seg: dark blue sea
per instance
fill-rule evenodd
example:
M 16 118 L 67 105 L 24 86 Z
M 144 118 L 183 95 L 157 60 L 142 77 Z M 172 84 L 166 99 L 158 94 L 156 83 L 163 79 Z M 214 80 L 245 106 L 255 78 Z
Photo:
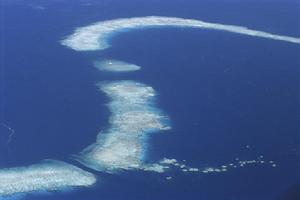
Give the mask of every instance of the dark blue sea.
M 227 1 L 219 0 L 188 1 L 180 0 L 151 1 L 135 0 L 77 0 L 71 1 L 15 0 L 11 1 L 1 0 L 1 41 L 0 122 L 14 130 L 14 134 L 9 142 L 10 130 L 2 124 L 0 128 L 0 168 L 6 168 L 33 164 L 47 158 L 66 161 L 99 175 L 99 180 L 96 185 L 90 188 L 54 192 L 32 193 L 23 198 L 27 200 L 179 200 L 296 200 L 300 189 L 300 46 L 295 44 L 217 31 L 176 28 L 145 29 L 126 33 L 112 39 L 112 47 L 104 51 L 84 52 L 76 52 L 61 45 L 60 40 L 72 33 L 75 28 L 99 21 L 118 18 L 155 15 L 199 19 L 204 21 L 244 26 L 277 34 L 300 37 L 299 1 L 259 0 L 245 1 L 231 0 Z M 231 162 L 238 158 L 246 160 L 254 159 L 261 155 L 267 160 L 274 160 L 278 166 L 259 165 L 231 170 L 226 173 L 212 174 L 187 174 L 171 171 L 166 175 L 133 171 L 114 174 L 99 173 L 83 167 L 72 159 L 72 155 L 76 154 L 96 140 L 97 133 L 108 126 L 109 111 L 106 105 L 109 99 L 95 87 L 95 83 L 107 80 L 135 80 L 152 86 L 158 93 L 156 104 L 171 120 L 172 130 L 151 135 L 148 142 L 147 161 L 156 161 L 164 157 L 176 158 L 196 167 L 216 166 Z M 115 74 L 99 72 L 92 64 L 92 60 L 109 58 L 117 59 L 142 66 L 142 70 L 131 73 Z M 165 179 L 168 174 L 174 178 L 170 182 Z

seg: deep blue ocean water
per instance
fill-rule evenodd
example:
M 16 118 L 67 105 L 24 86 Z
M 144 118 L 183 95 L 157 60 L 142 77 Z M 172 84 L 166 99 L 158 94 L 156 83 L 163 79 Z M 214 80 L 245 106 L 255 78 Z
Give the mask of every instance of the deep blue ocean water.
M 29 165 L 47 158 L 63 160 L 80 165 L 70 159 L 71 155 L 79 152 L 85 147 L 94 142 L 98 132 L 108 126 L 109 111 L 105 105 L 109 100 L 94 86 L 98 81 L 109 80 L 136 80 L 150 85 L 158 92 L 157 105 L 171 118 L 172 130 L 162 133 L 153 134 L 148 142 L 148 161 L 155 161 L 164 157 L 174 157 L 180 160 L 185 159 L 188 165 L 203 167 L 221 165 L 232 161 L 236 158 L 251 160 L 263 154 L 266 159 L 276 161 L 279 167 L 259 166 L 236 169 L 223 174 L 196 175 L 168 172 L 174 177 L 171 182 L 165 180 L 166 175 L 137 172 L 126 172 L 115 175 L 98 173 L 100 179 L 96 186 L 91 188 L 45 194 L 30 194 L 24 199 L 59 200 L 141 200 L 167 199 L 216 200 L 267 200 L 278 199 L 296 191 L 300 183 L 300 77 L 299 45 L 223 32 L 177 28 L 149 29 L 134 31 L 120 35 L 112 40 L 112 47 L 104 51 L 86 52 L 77 52 L 60 45 L 59 41 L 65 36 L 71 34 L 74 28 L 102 20 L 126 17 L 154 15 L 184 17 L 219 23 L 240 25 L 279 34 L 300 37 L 299 22 L 299 2 L 294 1 L 202 1 L 138 1 L 77 1 L 71 3 L 66 1 L 28 1 L 2 2 L 1 9 L 1 79 L 0 87 L 1 122 L 16 130 L 11 141 L 7 146 L 9 131 L 4 126 L 0 127 L 0 168 Z M 142 65 L 142 71 L 124 74 L 112 74 L 100 72 L 92 66 L 92 60 L 111 58 Z

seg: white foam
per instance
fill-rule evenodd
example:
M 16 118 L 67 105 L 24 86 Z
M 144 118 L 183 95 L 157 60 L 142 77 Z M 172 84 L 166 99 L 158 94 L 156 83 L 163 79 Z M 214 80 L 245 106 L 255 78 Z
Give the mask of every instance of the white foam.
M 87 148 L 80 154 L 79 159 L 82 163 L 94 169 L 104 171 L 111 171 L 123 169 L 143 169 L 149 171 L 154 170 L 159 171 L 163 170 L 157 168 L 160 166 L 144 165 L 144 156 L 146 149 L 146 144 L 145 140 L 149 133 L 168 129 L 170 128 L 167 124 L 167 117 L 161 114 L 161 112 L 155 108 L 153 101 L 155 94 L 155 92 L 152 87 L 133 81 L 115 81 L 117 82 L 104 83 L 98 85 L 101 91 L 105 92 L 111 101 L 108 105 L 112 115 L 109 120 L 110 126 L 106 131 L 102 132 L 98 135 L 97 142 Z
M 98 22 L 84 27 L 80 27 L 75 30 L 73 34 L 67 37 L 61 41 L 61 44 L 67 46 L 72 49 L 78 51 L 86 51 L 101 50 L 105 49 L 109 47 L 109 40 L 111 36 L 115 34 L 124 32 L 124 31 L 142 28 L 155 27 L 171 26 L 172 27 L 185 27 L 205 29 L 224 31 L 240 34 L 256 37 L 271 39 L 300 44 L 300 40 L 299 38 L 269 33 L 267 32 L 250 29 L 242 26 L 228 25 L 216 23 L 211 23 L 193 19 L 188 19 L 173 17 L 149 16 L 145 17 L 126 18 L 111 20 Z
M 42 163 L 33 165 L 26 167 L 19 167 L 4 169 L 0 169 L 0 197 L 3 196 L 13 195 L 19 193 L 26 193 L 36 191 L 48 191 L 66 189 L 64 188 L 83 186 L 85 187 L 93 185 L 96 181 L 96 177 L 94 175 L 79 168 L 61 161 L 48 160 Z
M 141 69 L 141 67 L 137 65 L 125 62 L 116 60 L 105 60 L 103 61 L 96 61 L 94 62 L 94 66 L 101 71 L 116 72 L 129 72 L 136 71 Z

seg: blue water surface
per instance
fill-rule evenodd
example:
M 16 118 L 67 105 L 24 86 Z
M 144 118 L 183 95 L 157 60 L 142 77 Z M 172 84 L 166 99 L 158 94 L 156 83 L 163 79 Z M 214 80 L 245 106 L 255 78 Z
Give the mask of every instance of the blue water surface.
M 25 196 L 29 200 L 158 200 L 162 199 L 217 200 L 258 200 L 291 199 L 300 183 L 300 138 L 300 78 L 299 45 L 223 32 L 179 28 L 145 29 L 119 35 L 112 40 L 112 47 L 104 51 L 86 52 L 77 52 L 60 45 L 59 41 L 73 32 L 74 28 L 98 21 L 117 18 L 154 15 L 192 18 L 212 22 L 245 26 L 273 33 L 300 37 L 298 8 L 300 2 L 292 1 L 195 1 L 170 0 L 162 1 L 123 1 L 119 0 L 83 1 L 1 1 L 1 116 L 0 121 L 16 131 L 8 145 L 7 142 L 10 132 L 4 125 L 0 127 L 0 168 L 29 165 L 47 158 L 63 160 L 79 165 L 70 158 L 95 141 L 97 133 L 108 126 L 109 112 L 105 104 L 109 101 L 95 86 L 98 81 L 113 80 L 135 80 L 152 86 L 158 92 L 157 105 L 171 118 L 172 130 L 152 135 L 148 142 L 148 161 L 156 161 L 164 157 L 186 160 L 187 164 L 198 167 L 217 166 L 234 161 L 237 158 L 250 160 L 262 155 L 267 159 L 276 161 L 278 168 L 263 165 L 236 169 L 223 174 L 187 174 L 171 171 L 166 175 L 131 171 L 118 174 L 95 173 L 99 175 L 99 182 L 91 188 L 51 193 L 37 193 Z M 92 61 L 107 58 L 117 59 L 142 66 L 142 71 L 124 74 L 112 74 L 100 72 L 92 66 Z M 164 178 L 168 175 L 174 177 L 170 182 Z

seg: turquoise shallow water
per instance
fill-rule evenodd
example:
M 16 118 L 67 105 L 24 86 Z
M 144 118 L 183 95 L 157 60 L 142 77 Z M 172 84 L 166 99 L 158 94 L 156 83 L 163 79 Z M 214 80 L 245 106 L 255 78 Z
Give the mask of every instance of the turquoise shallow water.
M 248 26 L 257 29 L 285 35 L 299 36 L 295 4 L 291 3 L 223 3 L 171 2 L 161 3 L 143 3 L 119 2 L 115 3 L 105 2 L 88 6 L 79 1 L 68 5 L 64 3 L 45 3 L 44 8 L 33 6 L 39 4 L 18 3 L 4 7 L 3 12 L 4 24 L 1 35 L 2 52 L 1 99 L 1 120 L 16 132 L 8 147 L 6 143 L 9 132 L 7 128 L 1 127 L 0 167 L 21 166 L 38 162 L 45 158 L 59 159 L 78 164 L 69 157 L 95 141 L 96 134 L 108 126 L 109 111 L 105 105 L 109 100 L 94 87 L 96 82 L 106 80 L 136 80 L 152 86 L 158 93 L 157 104 L 171 119 L 172 130 L 164 133 L 153 134 L 149 139 L 147 155 L 149 161 L 155 161 L 163 157 L 175 157 L 188 163 L 193 166 L 213 166 L 233 161 L 237 157 L 244 159 L 252 159 L 261 155 L 278 163 L 276 168 L 261 166 L 242 168 L 222 174 L 208 175 L 186 175 L 173 170 L 164 175 L 141 172 L 126 172 L 116 175 L 97 173 L 101 180 L 92 188 L 67 191 L 50 194 L 33 194 L 24 199 L 114 199 L 233 199 L 246 200 L 275 199 L 296 188 L 299 181 L 299 110 L 299 46 L 292 44 L 219 32 L 165 28 L 152 30 L 142 30 L 124 34 L 113 39 L 111 48 L 101 52 L 88 52 L 82 53 L 69 50 L 59 44 L 61 38 L 71 33 L 74 28 L 96 21 L 121 17 L 152 15 L 162 15 L 204 19 L 207 21 Z M 92 65 L 92 60 L 113 58 L 143 66 L 141 71 L 124 74 L 112 74 L 99 72 Z M 169 182 L 164 178 L 169 175 L 175 177 Z

